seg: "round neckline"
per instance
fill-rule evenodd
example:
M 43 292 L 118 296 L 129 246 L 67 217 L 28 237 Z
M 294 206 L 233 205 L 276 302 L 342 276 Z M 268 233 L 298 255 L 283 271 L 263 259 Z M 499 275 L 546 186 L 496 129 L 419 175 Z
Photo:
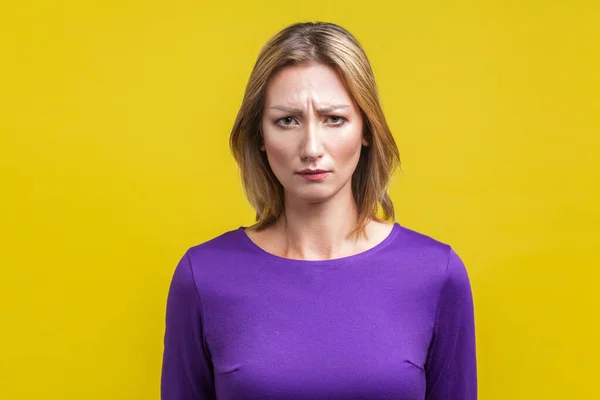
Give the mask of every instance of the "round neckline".
M 397 235 L 401 227 L 398 222 L 394 222 L 391 232 L 380 242 L 376 244 L 372 247 L 359 253 L 347 256 L 324 260 L 308 260 L 287 258 L 276 255 L 267 251 L 252 241 L 245 231 L 246 226 L 240 226 L 237 230 L 241 236 L 243 241 L 256 253 L 272 261 L 290 264 L 312 266 L 317 266 L 336 265 L 353 263 L 354 262 L 370 256 L 380 251 L 389 245 Z

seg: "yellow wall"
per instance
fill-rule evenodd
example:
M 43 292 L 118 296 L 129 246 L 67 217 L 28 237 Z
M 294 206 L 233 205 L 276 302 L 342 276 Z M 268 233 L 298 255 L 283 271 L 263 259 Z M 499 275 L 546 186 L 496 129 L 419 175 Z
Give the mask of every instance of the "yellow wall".
M 228 147 L 228 135 L 255 57 L 267 38 L 285 25 L 300 20 L 330 20 L 344 25 L 363 42 L 374 67 L 386 113 L 401 151 L 403 170 L 394 181 L 392 192 L 402 224 L 452 244 L 465 261 L 471 275 L 476 308 L 481 399 L 589 399 L 597 397 L 600 258 L 599 164 L 600 136 L 600 3 L 593 0 L 384 2 L 306 0 L 301 2 L 281 2 L 123 1 L 15 2 L 0 6 L 0 149 L 1 303 L 0 399 L 158 399 L 166 293 L 178 257 L 189 247 L 227 230 L 252 222 L 252 211 L 245 201 Z

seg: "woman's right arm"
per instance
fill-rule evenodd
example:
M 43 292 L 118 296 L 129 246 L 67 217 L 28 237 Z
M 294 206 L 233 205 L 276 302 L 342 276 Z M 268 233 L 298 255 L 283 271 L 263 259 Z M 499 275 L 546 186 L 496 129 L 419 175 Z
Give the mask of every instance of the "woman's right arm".
M 203 335 L 203 326 L 201 302 L 194 279 L 188 250 L 184 255 L 175 269 L 168 294 L 166 309 L 166 321 L 164 337 L 164 346 L 161 381 L 161 400 L 212 400 L 216 398 L 215 394 L 212 365 Z

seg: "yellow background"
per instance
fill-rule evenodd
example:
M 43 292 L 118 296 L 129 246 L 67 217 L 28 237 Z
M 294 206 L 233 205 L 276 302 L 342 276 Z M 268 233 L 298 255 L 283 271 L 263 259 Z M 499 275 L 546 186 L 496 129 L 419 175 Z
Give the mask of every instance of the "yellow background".
M 228 146 L 228 136 L 252 66 L 262 44 L 281 27 L 302 20 L 329 20 L 347 27 L 362 42 L 373 65 L 387 116 L 401 152 L 404 170 L 394 178 L 392 193 L 401 224 L 452 244 L 468 266 L 475 297 L 480 399 L 592 399 L 598 395 L 600 256 L 599 166 L 600 134 L 600 3 L 596 1 L 333 1 L 296 2 L 108 1 L 5 2 L 0 8 L 0 149 L 1 303 L 0 399 L 158 399 L 166 293 L 175 264 L 188 247 L 253 221 Z

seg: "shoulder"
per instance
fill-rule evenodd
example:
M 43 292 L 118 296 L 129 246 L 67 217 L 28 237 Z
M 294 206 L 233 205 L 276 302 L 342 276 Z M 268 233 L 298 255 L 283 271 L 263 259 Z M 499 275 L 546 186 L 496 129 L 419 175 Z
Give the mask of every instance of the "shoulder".
M 398 224 L 397 233 L 394 239 L 394 249 L 410 257 L 426 260 L 430 262 L 435 260 L 439 263 L 445 264 L 453 250 L 450 244 L 444 242 L 426 234 L 406 227 Z
M 403 245 L 420 251 L 441 252 L 448 252 L 450 248 L 450 245 L 424 233 L 416 230 L 411 229 L 398 223 L 398 233 L 396 239 L 400 241 Z
M 235 265 L 239 265 L 241 260 L 245 259 L 245 253 L 249 248 L 246 243 L 241 228 L 226 231 L 216 236 L 187 248 L 180 258 L 178 269 L 187 269 L 187 277 L 198 282 L 204 280 L 211 280 L 210 276 L 226 273 L 227 266 Z
M 188 248 L 186 252 L 192 262 L 199 258 L 214 257 L 218 257 L 230 253 L 242 244 L 241 235 L 241 228 L 229 230 L 207 240 L 194 245 Z
M 468 284 L 468 278 L 465 266 L 462 260 L 455 250 L 451 245 L 426 234 L 400 225 L 396 236 L 391 247 L 390 251 L 396 252 L 396 257 L 403 261 L 404 267 L 414 270 L 414 272 L 429 281 L 434 281 L 439 288 L 448 284 Z

